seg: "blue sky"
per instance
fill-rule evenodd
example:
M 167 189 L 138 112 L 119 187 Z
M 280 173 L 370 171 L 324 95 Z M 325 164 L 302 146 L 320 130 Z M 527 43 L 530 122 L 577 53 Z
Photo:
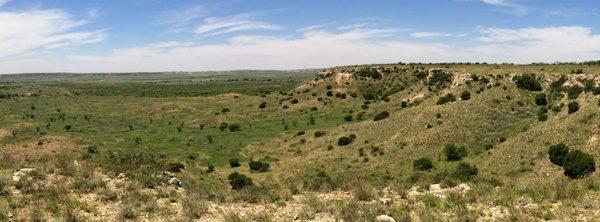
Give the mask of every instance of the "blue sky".
M 249 69 L 285 69 L 314 68 L 352 64 L 400 62 L 456 62 L 460 61 L 513 62 L 517 63 L 600 60 L 600 1 L 566 0 L 510 0 L 356 1 L 326 1 L 322 0 L 286 1 L 241 0 L 207 1 L 175 0 L 60 0 L 46 1 L 0 0 L 0 73 L 49 72 L 126 72 L 149 71 L 193 71 Z

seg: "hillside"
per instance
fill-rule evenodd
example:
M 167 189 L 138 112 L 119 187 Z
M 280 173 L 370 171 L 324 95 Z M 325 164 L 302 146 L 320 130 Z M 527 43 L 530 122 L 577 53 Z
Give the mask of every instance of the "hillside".
M 0 76 L 0 221 L 34 221 L 38 220 L 99 221 L 125 220 L 140 221 L 481 221 L 599 220 L 600 216 L 600 189 L 594 161 L 600 160 L 600 66 L 598 62 L 551 64 L 384 64 L 336 67 L 320 70 L 185 74 L 179 73 L 157 74 L 89 75 L 63 74 L 42 80 L 32 75 Z M 561 153 L 561 143 L 570 150 Z M 557 157 L 548 153 L 557 148 Z

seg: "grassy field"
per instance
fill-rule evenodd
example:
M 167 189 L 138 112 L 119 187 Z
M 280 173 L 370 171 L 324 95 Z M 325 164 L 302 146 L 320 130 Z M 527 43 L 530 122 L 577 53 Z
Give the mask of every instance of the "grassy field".
M 110 220 L 231 221 L 279 221 L 302 220 L 329 221 L 373 221 L 377 215 L 389 215 L 399 221 L 495 221 L 594 220 L 600 218 L 600 193 L 597 172 L 574 180 L 564 175 L 561 167 L 549 162 L 548 148 L 561 142 L 598 160 L 600 69 L 598 63 L 580 64 L 387 64 L 330 68 L 325 70 L 212 72 L 196 73 L 55 74 L 0 75 L 0 221 L 67 220 Z M 252 179 L 253 184 L 232 190 L 231 176 L 235 171 Z M 465 150 L 458 161 L 450 161 L 444 148 L 451 144 Z M 431 160 L 431 169 L 419 170 L 413 164 L 420 158 Z M 525 84 L 521 85 L 517 79 L 530 74 L 541 89 Z M 535 101 L 541 92 L 545 94 L 546 105 Z M 10 178 L 29 168 L 20 181 Z M 264 168 L 250 170 L 252 164 L 269 164 Z M 569 103 L 579 103 L 577 111 L 569 111 Z M 238 160 L 241 166 L 231 166 L 232 159 Z M 440 189 L 429 187 L 439 183 Z

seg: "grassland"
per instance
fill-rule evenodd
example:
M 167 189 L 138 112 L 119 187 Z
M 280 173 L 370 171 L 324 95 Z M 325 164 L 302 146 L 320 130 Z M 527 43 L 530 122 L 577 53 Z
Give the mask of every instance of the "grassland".
M 339 67 L 322 70 L 183 73 L 73 74 L 29 74 L 0 76 L 0 220 L 22 221 L 45 220 L 81 220 L 260 221 L 312 220 L 317 221 L 373 221 L 378 215 L 389 215 L 397 221 L 485 221 L 594 220 L 600 218 L 600 193 L 597 172 L 580 179 L 570 179 L 548 159 L 548 147 L 561 142 L 590 154 L 597 160 L 600 131 L 599 100 L 600 65 L 594 63 L 584 64 L 385 64 Z M 533 74 L 543 90 L 526 90 L 514 82 L 522 74 Z M 227 177 L 235 171 L 252 179 L 253 185 L 233 190 Z M 467 149 L 460 161 L 448 161 L 443 148 L 449 144 Z M 417 171 L 412 164 L 419 158 L 431 159 L 432 169 Z M 475 175 L 461 174 L 456 170 L 465 163 L 478 169 Z M 248 169 L 253 161 L 270 164 L 266 171 Z M 541 92 L 547 95 L 547 105 L 540 106 L 535 99 Z M 441 104 L 440 97 L 453 94 L 457 100 Z M 580 105 L 576 112 L 569 112 L 566 105 L 575 101 Z M 231 159 L 237 159 L 242 166 L 230 167 Z M 340 137 L 350 137 L 349 144 L 340 144 Z M 460 96 L 468 90 L 469 98 Z

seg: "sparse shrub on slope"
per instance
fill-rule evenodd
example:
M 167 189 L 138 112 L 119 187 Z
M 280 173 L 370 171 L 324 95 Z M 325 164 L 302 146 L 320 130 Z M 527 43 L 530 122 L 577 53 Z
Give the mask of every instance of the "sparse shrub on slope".
M 270 165 L 267 163 L 259 161 L 250 160 L 249 165 L 250 171 L 253 172 L 265 172 L 269 170 Z
M 564 159 L 569 152 L 569 148 L 563 143 L 558 143 L 560 144 L 553 145 L 549 147 L 548 153 L 550 161 L 556 165 L 561 166 L 563 166 L 563 163 Z
M 184 164 L 179 162 L 172 162 L 167 165 L 167 169 L 171 172 L 181 172 L 181 170 L 185 168 Z
M 579 103 L 575 101 L 568 103 L 568 113 L 571 114 L 577 112 L 579 109 Z
M 447 161 L 458 161 L 462 159 L 463 157 L 467 156 L 467 151 L 465 147 L 458 147 L 454 144 L 447 144 L 444 149 L 444 153 Z
M 229 163 L 231 168 L 235 168 L 241 166 L 240 162 L 239 164 L 239 159 L 235 158 L 231 158 L 233 159 L 229 159 Z
M 232 132 L 239 131 L 241 130 L 241 125 L 237 123 L 232 124 L 228 125 L 229 132 L 230 131 Z
M 260 103 L 259 108 L 262 109 L 266 108 L 267 104 L 267 103 L 263 101 L 263 102 Z
M 344 116 L 344 120 L 348 122 L 354 121 L 353 120 L 353 116 L 351 114 L 347 114 L 349 115 Z
M 252 179 L 244 175 L 237 172 L 234 172 L 228 175 L 228 180 L 232 188 L 232 189 L 237 190 L 244 188 L 244 187 L 253 185 Z
M 465 91 L 462 92 L 460 96 L 461 100 L 470 100 L 471 96 L 470 91 L 465 90 Z
M 578 86 L 571 86 L 567 88 L 567 95 L 569 99 L 574 99 L 578 98 L 581 93 L 583 93 L 583 88 Z
M 590 155 L 579 150 L 573 150 L 566 155 L 563 162 L 564 174 L 569 177 L 574 179 L 581 178 L 585 177 L 594 172 L 596 168 L 594 158 Z
M 424 157 L 413 161 L 413 169 L 416 171 L 424 171 L 428 170 L 433 169 L 433 164 L 431 160 L 428 158 Z
M 388 111 L 384 111 L 378 114 L 374 117 L 374 121 L 377 121 L 382 120 L 388 117 L 389 116 L 389 112 Z
M 382 77 L 382 75 L 376 69 L 372 68 L 361 68 L 363 69 L 359 70 L 354 73 L 356 76 L 363 77 L 369 77 L 375 79 L 381 79 Z
M 316 138 L 321 137 L 327 134 L 326 133 L 325 131 L 315 131 L 314 135 Z
M 548 104 L 547 101 L 547 97 L 545 93 L 540 93 L 535 96 L 535 101 L 536 105 L 541 106 L 546 106 Z
M 456 97 L 453 94 L 449 93 L 444 96 L 440 97 L 436 103 L 438 105 L 442 105 L 449 102 L 453 102 L 456 101 Z
M 541 85 L 533 74 L 524 74 L 517 76 L 513 77 L 513 80 L 518 88 L 519 88 L 531 91 L 539 91 L 543 90 Z
M 451 73 L 447 73 L 440 71 L 439 72 L 435 72 L 428 78 L 427 85 L 430 86 L 435 86 L 439 88 L 448 83 L 451 83 L 453 75 Z
M 473 166 L 463 162 L 462 162 L 460 163 L 459 163 L 454 173 L 455 177 L 460 180 L 464 181 L 468 181 L 474 178 L 478 173 L 478 168 L 475 166 Z
M 348 136 L 343 136 L 338 139 L 338 145 L 340 146 L 344 146 L 348 145 L 354 141 L 355 137 L 353 134 Z

